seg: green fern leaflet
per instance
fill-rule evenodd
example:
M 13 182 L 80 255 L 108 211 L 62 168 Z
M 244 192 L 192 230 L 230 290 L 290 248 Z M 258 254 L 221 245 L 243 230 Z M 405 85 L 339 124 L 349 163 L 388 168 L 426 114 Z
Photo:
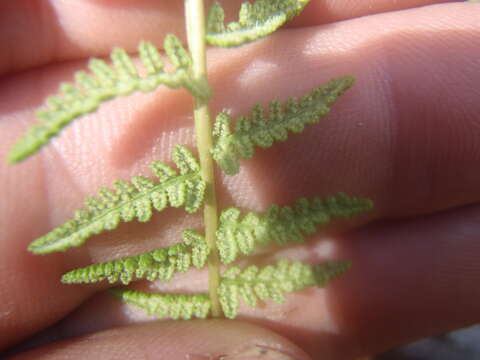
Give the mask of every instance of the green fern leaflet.
M 185 206 L 186 211 L 192 213 L 198 210 L 202 204 L 206 185 L 200 176 L 200 167 L 194 156 L 184 146 L 175 146 L 173 153 L 173 160 L 180 170 L 180 174 L 162 162 L 153 162 L 150 166 L 153 172 L 159 180 L 158 184 L 149 178 L 139 176 L 132 179 L 132 184 L 120 180 L 114 183 L 115 191 L 104 189 L 99 190 L 99 198 L 87 198 L 85 203 L 87 208 L 76 212 L 74 218 L 31 243 L 28 249 L 34 253 L 42 254 L 65 250 L 72 247 L 81 245 L 89 237 L 107 230 L 115 229 L 121 221 L 128 222 L 137 218 L 141 223 L 150 220 L 152 213 L 152 206 L 156 211 L 161 211 L 169 205 L 173 207 Z
M 315 124 L 322 117 L 329 113 L 330 107 L 336 100 L 342 94 L 353 85 L 354 78 L 349 76 L 332 80 L 324 86 L 313 90 L 299 100 L 292 98 L 282 105 L 277 101 L 271 101 L 269 105 L 269 119 L 265 117 L 263 107 L 258 104 L 254 107 L 250 115 L 238 118 L 236 122 L 236 129 L 232 133 L 229 114 L 221 113 L 217 116 L 214 128 L 215 144 L 211 154 L 217 163 L 226 174 L 233 175 L 239 172 L 240 165 L 239 158 L 251 159 L 255 152 L 255 146 L 266 148 L 272 146 L 275 141 L 285 141 L 288 137 L 288 132 L 301 133 L 306 125 Z
M 300 290 L 314 285 L 322 287 L 326 286 L 328 281 L 346 272 L 350 267 L 350 263 L 342 261 L 334 261 L 314 266 L 308 265 L 298 262 L 291 263 L 286 260 L 281 260 L 275 265 L 269 265 L 260 270 L 255 264 L 242 271 L 237 267 L 232 267 L 223 274 L 219 291 L 220 300 L 224 313 L 227 318 L 236 318 L 241 296 L 247 306 L 256 307 L 258 299 L 262 301 L 273 300 L 274 302 L 281 303 L 285 301 L 284 294 L 287 293 Z
M 214 3 L 210 9 L 208 14 L 206 39 L 209 44 L 224 47 L 228 47 L 239 46 L 256 40 L 264 37 L 274 32 L 286 22 L 301 12 L 306 5 L 311 0 L 258 0 L 252 3 L 248 2 L 242 3 L 238 22 L 232 22 L 225 26 L 224 21 L 224 10 L 218 2 Z
M 148 293 L 132 290 L 125 288 L 113 288 L 108 291 L 114 296 L 126 303 L 134 306 L 143 310 L 149 315 L 155 316 L 161 318 L 169 317 L 175 320 L 180 319 L 187 320 L 193 318 L 205 319 L 209 314 L 211 305 L 208 294 L 196 294 L 192 295 L 182 294 L 168 294 Z
M 121 281 L 124 285 L 128 285 L 132 280 L 146 279 L 150 281 L 160 280 L 165 282 L 170 281 L 173 275 L 177 272 L 186 272 L 193 266 L 199 269 L 204 267 L 209 253 L 209 249 L 205 241 L 204 236 L 197 232 L 192 230 L 187 230 L 183 232 L 184 242 L 179 243 L 166 248 L 159 249 L 146 253 L 106 262 L 71 271 L 62 276 L 62 282 L 71 284 L 78 283 L 92 283 L 107 280 L 111 283 Z
M 60 86 L 60 94 L 48 98 L 44 107 L 37 111 L 38 124 L 29 129 L 25 135 L 14 145 L 8 156 L 8 162 L 15 163 L 21 161 L 34 153 L 46 144 L 66 126 L 82 115 L 95 111 L 101 103 L 116 97 L 127 95 L 137 90 L 145 92 L 152 91 L 163 84 L 171 88 L 178 88 L 183 87 L 190 91 L 196 98 L 207 99 L 211 94 L 207 83 L 193 80 L 192 69 L 192 61 L 189 54 L 178 38 L 173 35 L 167 35 L 164 42 L 165 53 L 175 69 L 171 72 L 165 72 L 163 62 L 159 53 L 155 46 L 148 42 L 141 42 L 139 46 L 139 57 L 146 72 L 146 76 L 141 76 L 129 55 L 122 49 L 118 48 L 113 50 L 111 54 L 112 66 L 99 59 L 90 59 L 89 66 L 92 74 L 90 75 L 82 71 L 75 73 L 75 84 L 65 83 Z
M 250 212 L 240 220 L 241 211 L 236 208 L 230 208 L 222 212 L 219 227 L 216 234 L 217 238 L 217 245 L 222 263 L 227 264 L 231 263 L 241 254 L 248 255 L 252 253 L 257 244 L 265 245 L 273 241 L 281 245 L 291 242 L 304 242 L 304 234 L 312 234 L 316 232 L 316 226 L 325 224 L 334 218 L 347 218 L 370 210 L 373 206 L 372 200 L 353 197 L 340 193 L 323 200 L 317 197 L 310 200 L 303 198 L 299 199 L 293 207 L 272 205 L 264 214 Z

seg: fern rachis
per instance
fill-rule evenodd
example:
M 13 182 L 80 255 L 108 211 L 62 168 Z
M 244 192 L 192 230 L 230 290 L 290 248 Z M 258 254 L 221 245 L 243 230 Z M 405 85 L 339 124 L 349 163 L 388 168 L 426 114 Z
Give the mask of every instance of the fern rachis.
M 300 133 L 327 114 L 337 98 L 353 85 L 353 77 L 346 76 L 332 80 L 325 85 L 283 103 L 273 100 L 268 104 L 257 104 L 250 113 L 233 121 L 224 112 L 211 116 L 208 101 L 211 96 L 206 65 L 206 42 L 218 46 L 239 46 L 265 37 L 301 11 L 308 0 L 260 0 L 242 5 L 238 20 L 225 25 L 221 5 L 214 3 L 207 17 L 202 0 L 185 0 L 188 49 L 172 34 L 165 38 L 164 47 L 174 71 L 165 73 L 158 49 L 146 41 L 139 45 L 139 56 L 146 75 L 140 77 L 138 69 L 123 49 L 114 49 L 111 55 L 111 65 L 101 60 L 90 60 L 90 73 L 78 72 L 74 83 L 61 85 L 59 96 L 49 98 L 38 114 L 40 121 L 13 148 L 9 156 L 11 162 L 21 161 L 45 145 L 73 120 L 93 110 L 108 99 L 126 95 L 136 90 L 149 91 L 162 84 L 171 88 L 184 87 L 193 97 L 193 110 L 197 144 L 196 152 L 181 146 L 174 147 L 173 161 L 177 167 L 155 161 L 151 167 L 156 179 L 141 176 L 115 182 L 112 189 L 100 189 L 97 196 L 88 198 L 84 209 L 77 211 L 72 219 L 33 242 L 29 248 L 34 254 L 61 251 L 80 245 L 89 237 L 116 228 L 119 222 L 150 221 L 155 210 L 162 211 L 167 207 L 182 207 L 191 214 L 203 207 L 204 229 L 185 229 L 182 241 L 167 248 L 158 249 L 70 271 L 61 278 L 64 283 L 89 283 L 101 281 L 129 283 L 139 279 L 171 281 L 177 272 L 184 273 L 193 268 L 208 266 L 208 294 L 148 294 L 123 288 L 116 288 L 111 292 L 123 301 L 144 308 L 148 313 L 175 318 L 222 316 L 233 318 L 237 315 L 240 298 L 251 307 L 264 300 L 283 301 L 285 293 L 316 285 L 323 287 L 331 279 L 345 272 L 349 267 L 348 261 L 337 261 L 321 265 L 314 265 L 283 261 L 260 269 L 254 265 L 244 268 L 233 266 L 221 270 L 221 264 L 228 265 L 242 256 L 251 255 L 256 247 L 275 241 L 281 245 L 304 240 L 304 235 L 311 234 L 335 217 L 350 217 L 371 209 L 371 200 L 341 194 L 322 198 L 313 197 L 299 199 L 294 205 L 272 206 L 260 213 L 247 212 L 242 215 L 242 211 L 234 207 L 219 210 L 216 198 L 215 171 L 216 165 L 228 175 L 237 174 L 241 164 L 240 160 L 254 157 L 256 147 L 270 148 L 275 142 L 287 140 L 289 133 Z M 268 116 L 263 115 L 268 106 Z

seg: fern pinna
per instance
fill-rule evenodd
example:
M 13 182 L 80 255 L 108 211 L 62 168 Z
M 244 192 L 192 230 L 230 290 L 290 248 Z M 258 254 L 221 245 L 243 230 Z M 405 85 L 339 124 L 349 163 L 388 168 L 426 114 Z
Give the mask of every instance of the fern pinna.
M 368 211 L 373 205 L 369 199 L 351 197 L 342 193 L 326 197 L 301 198 L 291 206 L 272 205 L 263 213 L 248 212 L 232 207 L 218 211 L 214 178 L 214 162 L 229 176 L 239 172 L 241 160 L 253 158 L 256 147 L 268 148 L 278 141 L 285 141 L 291 133 L 300 133 L 326 115 L 337 98 L 353 85 L 354 80 L 350 75 L 335 79 L 299 98 L 293 98 L 284 103 L 272 100 L 267 107 L 257 104 L 250 113 L 233 121 L 226 112 L 219 113 L 213 125 L 209 115 L 208 100 L 212 95 L 206 74 L 206 44 L 225 47 L 239 46 L 267 36 L 303 10 L 309 0 L 259 0 L 242 4 L 237 21 L 225 25 L 223 8 L 217 2 L 211 6 L 208 16 L 204 16 L 203 0 L 185 0 L 188 50 L 175 35 L 167 35 L 164 42 L 164 51 L 173 70 L 166 73 L 162 53 L 149 42 L 141 42 L 138 49 L 141 67 L 135 66 L 131 57 L 123 49 L 114 49 L 111 54 L 112 66 L 102 60 L 92 59 L 89 64 L 91 73 L 77 72 L 74 84 L 61 84 L 59 94 L 48 98 L 45 105 L 38 112 L 38 122 L 13 147 L 8 156 L 9 162 L 19 162 L 36 152 L 75 119 L 96 109 L 104 101 L 136 91 L 152 91 L 162 84 L 171 88 L 184 88 L 193 96 L 198 158 L 187 148 L 179 145 L 174 148 L 172 159 L 177 169 L 156 160 L 150 167 L 156 179 L 138 176 L 129 181 L 117 180 L 111 189 L 100 189 L 97 196 L 85 199 L 85 208 L 77 211 L 72 219 L 31 243 L 29 250 L 37 254 L 45 254 L 81 245 L 91 236 L 116 228 L 120 222 L 149 221 L 155 211 L 162 211 L 168 207 L 182 207 L 191 214 L 203 208 L 204 230 L 187 229 L 182 232 L 183 240 L 171 246 L 70 271 L 62 276 L 62 283 L 77 284 L 104 281 L 126 285 L 139 279 L 169 281 L 178 273 L 208 267 L 209 292 L 200 294 L 153 294 L 121 287 L 109 289 L 112 295 L 127 303 L 145 310 L 148 314 L 176 319 L 204 318 L 208 316 L 234 318 L 238 315 L 240 301 L 253 308 L 260 301 L 283 302 L 287 293 L 313 286 L 326 286 L 329 281 L 347 271 L 350 266 L 349 261 L 333 261 L 317 265 L 281 260 L 276 264 L 260 268 L 254 265 L 244 268 L 229 266 L 241 256 L 251 255 L 257 247 L 274 242 L 280 245 L 302 242 L 305 237 L 336 218 L 349 217 Z

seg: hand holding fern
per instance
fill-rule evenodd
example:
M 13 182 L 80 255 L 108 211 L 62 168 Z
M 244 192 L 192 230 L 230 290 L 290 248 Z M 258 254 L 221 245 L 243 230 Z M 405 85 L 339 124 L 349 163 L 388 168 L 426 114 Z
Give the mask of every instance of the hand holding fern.
M 337 24 L 333 34 L 316 28 L 282 32 L 264 42 L 226 56 L 220 49 L 211 53 L 218 70 L 213 72 L 214 88 L 225 89 L 215 107 L 219 110 L 237 99 L 232 115 L 241 114 L 253 104 L 247 100 L 239 100 L 237 94 L 247 92 L 253 100 L 270 100 L 272 91 L 280 99 L 305 91 L 331 77 L 352 71 L 361 78 L 358 87 L 344 99 L 337 113 L 309 136 L 292 140 L 289 145 L 261 152 L 259 162 L 246 163 L 246 171 L 225 183 L 224 203 L 230 195 L 242 206 L 262 210 L 271 202 L 286 204 L 301 195 L 333 192 L 340 188 L 348 192 L 373 194 L 378 210 L 375 217 L 417 216 L 410 220 L 397 220 L 344 235 L 345 241 L 334 242 L 335 255 L 352 259 L 356 269 L 326 293 L 320 291 L 290 299 L 287 307 L 267 312 L 270 319 L 258 320 L 296 342 L 312 355 L 329 353 L 338 357 L 377 351 L 406 339 L 405 332 L 413 338 L 459 326 L 480 319 L 475 305 L 480 297 L 473 284 L 478 283 L 478 272 L 474 254 L 478 254 L 478 208 L 479 194 L 477 104 L 478 64 L 471 61 L 479 44 L 474 5 L 455 4 L 388 14 Z M 163 229 L 164 219 L 141 228 L 132 223 L 92 243 L 88 249 L 48 258 L 26 255 L 24 249 L 29 240 L 68 218 L 84 196 L 118 178 L 128 178 L 145 170 L 145 164 L 168 147 L 171 139 L 192 140 L 184 119 L 188 102 L 162 89 L 159 102 L 148 96 L 113 104 L 78 127 L 40 158 L 13 170 L 1 166 L 2 204 L 1 276 L 2 296 L 0 332 L 5 345 L 57 321 L 85 300 L 99 287 L 65 288 L 56 281 L 67 269 L 65 263 L 77 262 L 78 266 L 140 252 L 160 242 L 175 242 L 178 229 L 197 225 L 197 219 L 177 220 L 177 229 Z M 299 358 L 303 355 L 281 337 L 251 325 L 190 323 L 174 325 L 165 322 L 112 331 L 115 336 L 103 343 L 105 351 L 112 351 L 111 344 L 135 340 L 135 350 L 156 339 L 149 351 L 182 354 L 200 351 L 187 339 L 194 332 L 207 347 L 199 352 L 219 354 L 237 346 L 241 339 L 252 344 L 261 339 L 268 344 L 280 343 Z M 1 84 L 2 113 L 1 132 L 10 136 L 1 147 L 3 153 L 24 126 L 18 119 L 30 120 L 30 103 L 19 101 L 26 98 L 33 103 L 38 101 L 30 82 L 45 74 L 45 88 L 54 87 L 59 77 L 68 79 L 75 64 L 60 65 L 5 77 Z M 125 323 L 108 300 L 100 296 L 92 299 L 59 325 L 67 335 L 93 331 L 84 310 L 97 308 L 96 325 L 109 327 Z M 314 262 L 328 257 L 323 246 L 299 247 L 287 256 L 293 259 L 306 257 Z M 344 52 L 324 47 L 325 41 L 342 42 Z M 222 71 L 231 66 L 243 69 L 239 79 Z M 297 67 L 279 77 L 278 69 L 290 68 L 294 55 Z M 128 111 L 142 103 L 148 106 L 139 114 Z M 77 339 L 64 350 L 83 349 Z M 175 331 L 184 334 L 186 341 L 172 338 Z M 412 57 L 412 45 L 423 55 Z M 439 18 L 435 30 L 431 36 L 432 22 Z M 62 157 L 55 151 L 59 146 L 65 151 Z M 291 45 L 280 52 L 279 43 Z M 452 28 L 460 30 L 452 36 L 447 34 Z M 115 244 L 115 254 L 106 251 Z M 93 342 L 106 341 L 94 335 Z M 140 123 L 132 132 L 131 122 Z M 236 193 L 228 192 L 236 182 Z M 314 73 L 321 67 L 322 78 Z M 445 75 L 443 68 L 455 69 Z M 224 344 L 217 345 L 220 334 Z M 350 34 L 362 34 L 361 40 Z M 355 348 L 358 340 L 364 348 Z

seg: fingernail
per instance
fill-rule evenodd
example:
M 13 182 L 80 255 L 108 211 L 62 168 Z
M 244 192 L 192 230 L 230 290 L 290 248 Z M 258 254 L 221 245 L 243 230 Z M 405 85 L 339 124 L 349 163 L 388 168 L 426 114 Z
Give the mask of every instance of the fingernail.
M 257 346 L 247 348 L 226 356 L 222 356 L 217 360 L 295 360 L 293 357 L 287 354 L 276 349 L 271 348 L 259 345 L 255 345 Z

